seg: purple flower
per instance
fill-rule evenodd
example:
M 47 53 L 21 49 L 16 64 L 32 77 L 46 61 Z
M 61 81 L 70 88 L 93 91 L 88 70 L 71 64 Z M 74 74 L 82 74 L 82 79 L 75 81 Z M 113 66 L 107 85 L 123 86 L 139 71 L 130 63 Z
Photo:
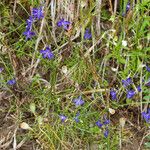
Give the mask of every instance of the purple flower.
M 149 86 L 150 86 L 150 81 L 149 81 L 144 85 Z
M 31 15 L 28 20 L 27 18 L 26 24 L 27 22 L 26 30 L 31 30 L 32 28 L 33 21 L 33 17 Z
M 34 35 L 35 37 L 35 32 L 29 31 L 31 30 L 27 30 L 22 34 L 26 36 L 26 40 L 31 39 Z
M 127 98 L 130 99 L 135 95 L 135 91 L 133 90 L 128 90 L 127 93 Z
M 147 114 L 146 112 L 142 112 L 142 116 L 148 124 L 149 122 L 150 124 L 150 109 L 149 107 Z
M 100 129 L 103 125 L 99 119 L 95 124 L 96 124 Z
M 79 111 L 76 115 L 76 117 L 74 119 L 77 124 L 79 121 L 80 112 L 79 114 Z
M 110 124 L 110 120 L 106 118 L 108 117 L 105 115 L 104 116 L 104 120 L 103 124 L 105 125 Z
M 117 99 L 117 95 L 115 91 L 114 91 L 112 88 L 110 92 L 111 98 L 112 100 L 116 100 Z
M 14 79 L 12 79 L 7 82 L 8 85 L 12 85 L 16 84 L 16 80 Z
M 68 30 L 69 26 L 71 23 L 69 21 L 65 21 L 64 19 L 65 18 L 61 19 L 57 22 L 57 26 L 59 27 L 63 27 L 65 30 Z
M 126 13 L 129 11 L 130 7 L 130 3 L 128 2 L 126 6 Z
M 34 18 L 34 19 L 38 19 L 39 20 L 43 18 L 44 17 L 43 8 L 41 7 L 37 8 L 33 8 L 32 10 L 32 14 Z
M 63 115 L 59 115 L 59 116 L 61 120 L 61 122 L 65 122 L 67 118 L 67 117 Z
M 33 18 L 31 15 L 28 20 L 27 18 L 26 24 L 27 23 L 26 29 L 24 33 L 23 31 L 23 35 L 27 36 L 26 37 L 26 40 L 31 39 L 34 35 L 35 37 L 35 32 L 30 31 L 32 30 Z
M 109 132 L 109 130 L 107 128 L 104 133 L 104 135 L 107 139 Z
M 79 97 L 73 100 L 73 102 L 76 106 L 76 107 L 80 106 L 84 104 L 84 102 L 81 97 L 80 95 Z
M 0 74 L 4 69 L 5 68 L 0 67 Z
M 141 85 L 137 86 L 138 93 L 139 92 L 143 91 L 142 90 L 140 86 Z
M 126 8 L 125 12 L 123 12 L 122 16 L 124 17 L 130 9 L 130 6 L 131 8 L 129 1 L 126 6 Z
M 93 36 L 92 35 L 89 29 L 86 29 L 84 35 L 84 39 L 87 40 L 85 39 L 89 39 Z
M 146 69 L 149 73 L 150 71 L 150 67 L 146 66 Z
M 122 80 L 123 86 L 125 87 L 129 86 L 132 82 L 131 78 L 127 78 L 126 80 Z
M 48 58 L 49 60 L 55 57 L 54 56 L 54 55 L 49 47 L 45 47 L 47 48 L 45 50 L 41 50 L 40 53 L 41 53 L 43 58 Z
M 57 23 L 58 28 L 59 27 L 62 27 L 63 25 L 64 19 L 60 19 Z

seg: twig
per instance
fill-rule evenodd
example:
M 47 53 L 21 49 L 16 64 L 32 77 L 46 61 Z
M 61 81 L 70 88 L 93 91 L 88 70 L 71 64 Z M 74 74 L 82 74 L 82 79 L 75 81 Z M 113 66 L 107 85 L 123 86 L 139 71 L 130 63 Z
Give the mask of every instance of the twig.
M 111 0 L 109 0 L 110 11 L 112 15 L 113 13 L 113 9 L 112 5 Z
M 88 56 L 90 53 L 94 48 L 97 44 L 99 44 L 106 34 L 108 34 L 108 32 L 114 32 L 114 30 L 112 29 L 109 30 L 103 33 L 101 37 L 97 40 L 95 44 L 92 45 L 84 55 L 85 58 L 88 57 Z
M 101 22 L 101 10 L 102 0 L 97 0 L 96 5 L 97 3 L 96 9 L 98 10 L 96 10 L 98 14 L 97 13 L 96 20 L 97 18 L 96 27 L 97 31 L 96 29 L 97 33 L 98 37 L 99 36 L 101 32 L 101 24 L 100 26 Z
M 116 14 L 117 8 L 117 4 L 118 0 L 115 0 L 114 3 L 114 16 Z
M 37 59 L 37 60 L 34 66 L 32 73 L 30 77 L 32 80 L 32 76 L 33 77 L 37 67 L 40 61 L 40 59 Z
M 80 92 L 85 95 L 88 94 L 100 92 L 105 92 L 110 90 L 108 89 L 92 89 L 94 90 L 85 91 L 81 92 L 83 91 Z M 80 93 L 75 93 L 71 94 L 67 94 L 66 97 L 71 96 L 78 95 Z M 56 92 L 57 94 L 62 93 L 64 92 L 62 91 L 58 92 Z

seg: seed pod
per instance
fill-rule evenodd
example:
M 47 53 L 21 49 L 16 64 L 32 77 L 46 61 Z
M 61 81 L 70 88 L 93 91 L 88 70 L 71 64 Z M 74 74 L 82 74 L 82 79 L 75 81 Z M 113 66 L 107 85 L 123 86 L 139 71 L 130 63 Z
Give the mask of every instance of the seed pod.
M 123 129 L 124 128 L 126 120 L 126 118 L 123 118 L 123 117 L 119 119 L 120 125 Z
M 112 115 L 115 114 L 115 110 L 111 108 L 109 108 L 110 115 L 111 113 Z
M 31 103 L 30 105 L 30 109 L 33 114 L 35 113 L 36 108 L 35 103 Z
M 25 130 L 29 130 L 30 128 L 30 127 L 26 122 L 22 122 L 20 125 L 20 128 Z
M 67 68 L 67 66 L 62 66 L 61 72 L 66 75 L 68 71 Z

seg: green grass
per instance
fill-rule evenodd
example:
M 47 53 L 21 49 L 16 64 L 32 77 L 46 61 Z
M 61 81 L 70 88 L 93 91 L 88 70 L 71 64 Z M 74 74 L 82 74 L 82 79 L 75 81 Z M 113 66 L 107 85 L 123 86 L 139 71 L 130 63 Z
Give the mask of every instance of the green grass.
M 0 142 L 4 134 L 1 135 L 3 129 L 12 125 L 14 126 L 10 135 L 6 132 L 10 137 L 0 144 L 0 148 L 8 149 L 18 147 L 20 142 L 20 147 L 28 149 L 34 146 L 38 149 L 62 149 L 71 150 L 88 149 L 95 150 L 140 149 L 146 150 L 149 146 L 149 134 L 148 125 L 141 117 L 141 112 L 145 111 L 149 108 L 150 96 L 149 87 L 144 85 L 150 79 L 150 74 L 146 69 L 145 65 L 150 66 L 150 54 L 149 41 L 150 37 L 149 28 L 150 23 L 149 11 L 150 4 L 147 0 L 139 1 L 135 4 L 134 0 L 131 3 L 132 8 L 123 18 L 122 13 L 125 12 L 127 1 L 117 1 L 117 10 L 115 14 L 111 10 L 110 0 L 104 1 L 99 5 L 95 2 L 90 0 L 89 3 L 82 1 L 82 5 L 78 2 L 72 1 L 72 5 L 69 6 L 69 0 L 63 1 L 55 5 L 45 4 L 44 9 L 45 18 L 35 22 L 33 28 L 37 35 L 30 40 L 26 41 L 22 33 L 25 31 L 26 21 L 31 13 L 29 7 L 37 7 L 41 4 L 37 1 L 20 0 L 15 3 L 10 3 L 6 1 L 0 2 L 0 67 L 5 68 L 0 74 L 0 98 L 1 102 L 0 113 Z M 142 88 L 142 92 L 138 93 L 131 99 L 126 98 L 126 90 L 122 84 L 122 80 L 128 77 L 132 77 L 133 83 L 131 86 L 135 91 L 139 84 Z M 95 124 L 99 119 L 103 119 L 104 114 L 112 121 L 108 124 L 109 134 L 107 138 L 104 137 L 105 128 L 100 129 Z M 68 32 L 56 26 L 57 21 L 62 17 L 72 22 L 72 29 Z M 53 60 L 43 59 L 39 51 L 49 44 L 55 56 Z M 76 107 L 72 101 L 81 95 L 85 103 L 83 106 Z M 112 101 L 109 92 L 111 88 L 117 89 L 117 101 Z M 84 33 L 87 28 L 91 29 L 92 37 L 89 41 L 84 39 Z M 8 86 L 7 81 L 12 78 L 16 78 L 17 83 L 13 86 Z M 32 128 L 25 130 L 20 128 L 21 122 L 25 122 Z M 62 114 L 68 117 L 63 124 L 58 116 Z M 125 118 L 126 122 L 122 129 L 119 120 L 120 118 Z M 74 118 L 78 112 L 80 112 L 79 123 L 74 122 Z M 109 113 L 109 108 L 115 109 L 115 114 Z M 123 46 L 121 41 L 127 41 L 127 46 Z M 10 143 L 5 146 L 4 144 L 9 141 L 12 137 L 14 137 Z M 68 68 L 65 74 L 63 68 Z M 112 4 L 113 9 L 115 4 Z

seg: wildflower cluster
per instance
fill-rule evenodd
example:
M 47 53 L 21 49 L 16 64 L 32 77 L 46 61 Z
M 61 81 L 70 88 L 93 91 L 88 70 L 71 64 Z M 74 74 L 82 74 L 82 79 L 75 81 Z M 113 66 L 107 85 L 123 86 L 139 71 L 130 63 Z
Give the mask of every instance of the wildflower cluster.
M 122 80 L 122 83 L 125 89 L 126 87 L 127 91 L 127 96 L 126 94 L 127 99 L 129 99 L 133 98 L 133 96 L 137 93 L 132 89 L 128 89 L 129 86 L 133 83 L 131 78 L 126 78 L 128 79 Z M 117 94 L 115 90 L 111 89 L 110 91 L 110 95 L 112 100 L 116 100 L 117 98 Z M 139 84 L 137 87 L 137 91 L 140 92 L 143 90 L 141 88 Z
M 40 20 L 40 19 L 44 18 L 43 9 L 44 8 L 41 7 L 37 8 L 33 8 L 32 11 L 33 18 L 36 19 Z
M 123 87 L 127 90 L 126 97 L 128 99 L 129 99 L 133 98 L 136 93 L 136 91 L 134 89 L 130 88 L 130 85 L 134 84 L 133 83 L 131 78 L 130 77 L 124 80 L 122 80 Z M 142 112 L 142 116 L 148 124 L 149 122 L 150 124 L 150 110 L 149 108 L 147 114 L 146 112 Z M 110 95 L 112 100 L 116 100 L 117 98 L 117 94 L 115 90 L 113 89 L 110 90 Z M 141 92 L 142 90 L 140 85 L 139 84 L 136 88 L 137 92 Z M 103 124 L 99 121 L 95 124 L 97 124 L 97 126 L 102 127 Z M 146 64 L 146 71 L 150 72 L 150 66 L 149 68 Z M 146 86 L 150 86 L 150 81 L 149 81 L 144 85 Z
M 77 108 L 78 107 L 81 106 L 85 103 L 81 96 L 79 96 L 79 97 L 74 99 L 73 102 Z M 77 112 L 77 113 L 74 119 L 77 124 L 79 121 L 80 112 Z M 66 121 L 67 117 L 64 115 L 59 115 L 59 116 L 61 120 L 61 122 L 62 122 Z
M 97 127 L 102 128 L 103 126 L 104 131 L 104 135 L 107 139 L 109 133 L 108 126 L 110 124 L 110 120 L 108 119 L 107 119 L 106 115 L 104 115 L 102 123 L 99 119 L 96 123 L 95 122 L 96 126 L 99 126 Z M 74 99 L 73 102 L 77 108 L 78 107 L 81 106 L 85 103 L 81 96 L 79 96 L 79 97 Z M 75 122 L 78 123 L 80 122 L 79 118 L 80 114 L 80 112 L 77 112 L 75 117 L 74 118 Z M 67 116 L 60 114 L 62 115 L 59 115 L 61 122 L 65 122 L 67 120 Z
M 70 25 L 71 25 L 71 22 L 64 20 L 64 18 L 60 19 L 57 23 L 58 28 L 59 27 L 63 27 L 65 31 L 66 30 L 67 31 L 68 30 Z M 92 35 L 90 31 L 90 29 L 86 29 L 84 35 L 84 39 L 86 40 L 91 39 Z
M 125 89 L 126 87 L 127 91 L 127 96 L 126 94 L 127 99 L 129 99 L 133 98 L 133 96 L 137 93 L 132 89 L 128 89 L 128 88 L 132 83 L 133 85 L 132 79 L 130 78 L 125 79 L 127 80 L 122 80 L 122 83 Z M 136 87 L 138 92 L 141 92 L 141 88 L 139 84 L 137 87 Z
M 35 37 L 35 32 L 32 31 L 33 18 L 31 15 L 28 20 L 27 18 L 26 24 L 27 23 L 25 32 L 22 34 L 26 36 L 26 40 L 31 39 L 34 35 Z
M 63 122 L 67 121 L 67 116 L 61 114 L 60 116 L 59 114 L 59 117 L 62 123 Z M 79 118 L 80 114 L 79 111 L 74 118 L 74 120 L 77 124 L 78 123 L 80 122 Z
M 107 119 L 106 115 L 104 115 L 103 120 L 104 121 L 99 120 L 95 123 L 97 127 L 98 126 L 100 128 L 102 128 L 103 126 L 104 131 L 104 135 L 107 139 L 109 133 L 108 126 L 110 124 L 110 120 L 108 119 Z
M 33 8 L 32 10 L 32 14 L 29 18 L 28 20 L 27 18 L 26 25 L 26 29 L 24 33 L 23 31 L 23 35 L 27 36 L 26 37 L 26 40 L 31 39 L 34 35 L 35 37 L 35 32 L 32 31 L 32 27 L 34 22 L 38 19 L 39 20 L 43 18 L 44 16 L 42 7 L 38 8 Z
M 22 34 L 26 36 L 26 40 L 30 39 L 37 34 L 32 30 L 34 22 L 43 18 L 44 17 L 43 8 L 41 7 L 37 8 L 33 8 L 32 11 L 31 16 L 27 19 L 26 24 L 26 29 L 24 33 Z M 136 93 L 136 92 L 131 86 L 133 83 L 132 79 L 130 77 L 121 81 L 123 86 L 126 90 L 126 98 L 129 99 L 133 98 Z M 99 119 L 95 124 L 104 131 L 104 136 L 107 138 L 109 134 L 109 129 L 108 129 L 110 122 L 109 118 L 108 120 L 105 114 L 102 120 Z M 40 50 L 40 53 L 43 58 L 46 59 L 50 60 L 54 58 L 54 55 L 50 47 L 48 46 L 47 45 L 44 49 Z M 60 27 L 61 27 L 65 30 L 68 31 L 69 27 L 71 24 L 72 23 L 68 21 L 63 18 L 57 22 L 57 26 Z M 85 103 L 81 96 L 78 97 L 72 100 L 73 105 L 74 103 L 75 108 L 79 108 L 79 107 L 84 105 Z M 142 112 L 142 115 L 146 122 L 149 123 L 150 123 L 150 110 L 149 108 L 148 112 Z M 87 40 L 91 39 L 92 37 L 92 35 L 90 29 L 86 29 L 84 35 L 84 39 Z M 115 89 L 111 89 L 110 91 L 110 95 L 112 100 L 117 100 L 117 92 Z M 67 116 L 63 114 L 60 114 L 59 117 L 62 123 L 67 121 Z M 77 112 L 74 118 L 73 118 L 76 123 L 78 123 L 80 122 L 79 118 L 80 116 L 80 112 Z M 7 82 L 8 85 L 12 85 L 16 84 L 16 79 L 12 79 Z M 129 11 L 130 7 L 130 3 L 128 3 L 126 7 L 126 13 Z M 136 87 L 138 92 L 141 92 L 142 90 L 140 85 L 139 85 Z M 146 69 L 149 73 L 150 71 L 150 67 L 146 66 Z M 126 46 L 127 44 L 124 40 L 122 44 L 122 45 Z M 0 68 L 0 74 L 3 70 L 3 68 Z M 145 85 L 150 86 L 150 82 L 149 82 Z

